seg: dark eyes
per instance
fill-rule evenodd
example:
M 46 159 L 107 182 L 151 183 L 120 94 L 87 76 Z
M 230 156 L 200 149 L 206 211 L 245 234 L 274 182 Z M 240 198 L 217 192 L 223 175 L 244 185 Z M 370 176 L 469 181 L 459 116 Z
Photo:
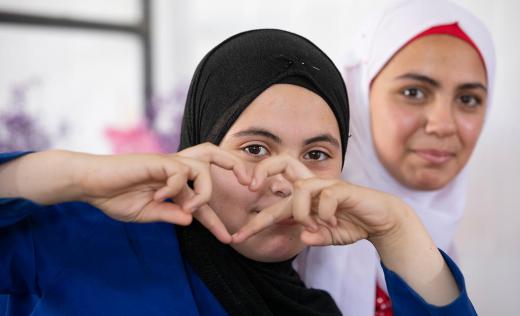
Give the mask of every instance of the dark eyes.
M 423 101 L 426 102 L 428 96 L 427 92 L 422 89 L 413 87 L 401 90 L 401 94 L 406 98 L 413 102 L 419 102 Z M 482 100 L 479 96 L 471 94 L 466 94 L 458 96 L 457 101 L 461 103 L 465 107 L 469 108 L 473 108 L 478 106 L 482 104 Z
M 472 108 L 476 107 L 482 104 L 482 102 L 481 98 L 475 96 L 469 95 L 463 95 L 459 97 L 460 102 L 467 107 Z
M 259 157 L 264 156 L 269 153 L 268 152 L 267 150 L 264 146 L 260 145 L 255 145 L 249 145 L 241 149 L 243 150 L 250 155 Z
M 421 89 L 415 88 L 407 88 L 402 91 L 402 93 L 405 97 L 413 99 L 423 99 L 425 98 L 425 94 Z
M 308 160 L 312 160 L 319 161 L 325 160 L 330 158 L 330 155 L 329 155 L 322 151 L 316 150 L 312 150 L 304 155 L 304 159 Z
M 265 146 L 257 144 L 253 144 L 244 147 L 241 149 L 249 155 L 256 158 L 262 158 L 270 153 Z M 307 160 L 316 161 L 322 161 L 330 158 L 330 155 L 320 150 L 312 150 L 304 154 L 303 159 Z

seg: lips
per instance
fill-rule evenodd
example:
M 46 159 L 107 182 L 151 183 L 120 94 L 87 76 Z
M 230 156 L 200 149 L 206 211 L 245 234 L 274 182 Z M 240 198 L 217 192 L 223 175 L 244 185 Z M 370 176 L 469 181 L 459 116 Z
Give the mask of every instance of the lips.
M 284 219 L 273 224 L 277 225 L 286 226 L 290 226 L 299 224 L 292 216 L 291 217 Z M 251 213 L 258 214 L 264 210 L 259 208 L 255 208 L 251 210 Z
M 415 153 L 420 157 L 431 164 L 437 165 L 441 165 L 447 162 L 453 158 L 454 156 L 455 158 L 455 153 L 448 151 L 439 150 L 431 149 L 422 149 L 418 150 L 414 150 L 414 154 Z
M 298 224 L 298 223 L 293 217 L 289 217 L 291 218 L 288 218 L 276 223 L 278 225 L 286 226 L 290 226 Z

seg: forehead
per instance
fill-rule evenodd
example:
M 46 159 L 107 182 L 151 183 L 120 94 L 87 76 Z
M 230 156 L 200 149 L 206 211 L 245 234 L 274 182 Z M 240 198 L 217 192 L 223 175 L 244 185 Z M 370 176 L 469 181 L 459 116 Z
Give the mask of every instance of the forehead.
M 408 72 L 417 72 L 434 77 L 443 77 L 443 75 L 450 75 L 454 80 L 463 81 L 481 81 L 485 84 L 486 78 L 485 66 L 479 54 L 473 46 L 461 39 L 448 35 L 437 34 L 423 37 L 413 41 L 404 47 L 394 55 L 383 71 L 395 73 L 393 74 Z
M 272 131 L 282 135 L 303 137 L 312 135 L 318 133 L 327 133 L 331 134 L 339 139 L 339 127 L 333 112 L 323 98 L 309 90 L 295 85 L 287 84 L 275 84 L 267 89 L 256 98 L 244 111 L 235 122 L 228 133 L 251 127 L 261 127 Z

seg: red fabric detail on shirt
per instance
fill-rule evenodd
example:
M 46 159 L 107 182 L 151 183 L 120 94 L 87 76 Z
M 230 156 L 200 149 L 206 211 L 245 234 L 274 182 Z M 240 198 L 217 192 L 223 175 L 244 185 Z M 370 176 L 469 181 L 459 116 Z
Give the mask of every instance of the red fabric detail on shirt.
M 375 316 L 393 316 L 392 304 L 389 296 L 377 285 L 376 284 L 376 289 L 375 310 Z

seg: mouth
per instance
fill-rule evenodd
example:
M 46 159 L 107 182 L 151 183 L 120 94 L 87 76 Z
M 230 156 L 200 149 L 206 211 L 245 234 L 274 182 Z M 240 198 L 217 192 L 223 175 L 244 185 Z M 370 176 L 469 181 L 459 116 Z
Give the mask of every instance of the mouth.
M 286 226 L 290 226 L 297 225 L 299 224 L 292 216 L 290 217 L 285 219 L 278 222 L 274 223 L 274 225 Z M 259 209 L 254 209 L 250 211 L 254 214 L 258 214 L 263 210 Z
M 288 218 L 276 223 L 277 225 L 286 226 L 291 226 L 296 225 L 299 223 L 291 216 L 292 217 Z
M 436 165 L 440 165 L 444 164 L 450 160 L 455 157 L 455 153 L 450 151 L 439 150 L 431 149 L 422 149 L 418 150 L 414 150 L 412 151 L 424 160 L 431 164 Z

